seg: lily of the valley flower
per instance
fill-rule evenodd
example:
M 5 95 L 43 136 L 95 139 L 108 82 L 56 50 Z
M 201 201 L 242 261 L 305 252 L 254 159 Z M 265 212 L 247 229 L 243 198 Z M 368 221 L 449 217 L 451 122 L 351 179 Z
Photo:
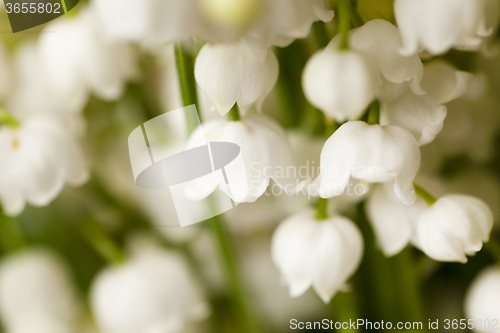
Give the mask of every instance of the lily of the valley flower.
M 413 181 L 420 165 L 420 151 L 417 143 L 412 134 L 405 129 L 397 126 L 388 126 L 372 125 L 359 121 L 352 121 L 344 124 L 328 139 L 323 148 L 321 155 L 321 175 L 315 180 L 315 184 L 319 184 L 319 195 L 324 198 L 328 198 L 342 194 L 348 184 L 351 177 L 371 183 L 386 182 L 394 180 L 394 191 L 397 197 L 406 205 L 415 203 L 416 196 L 413 187 Z
M 482 320 L 481 325 L 478 324 L 472 331 L 479 333 L 493 333 L 496 331 L 491 324 L 487 325 L 483 324 L 486 319 L 492 321 L 500 316 L 500 269 L 496 265 L 482 270 L 472 283 L 467 292 L 464 304 L 464 310 L 466 317 L 474 320 L 474 323 L 480 323 L 475 320 Z
M 59 193 L 66 183 L 76 186 L 81 185 L 87 180 L 89 175 L 81 148 L 73 134 L 69 132 L 65 125 L 51 117 L 40 117 L 25 118 L 18 127 L 0 126 L 0 133 L 0 191 L 0 200 L 6 214 L 15 216 L 23 211 L 26 201 L 36 206 L 43 206 L 49 204 Z
M 264 193 L 271 179 L 283 188 L 291 191 L 294 185 L 293 180 L 285 171 L 287 167 L 293 165 L 291 153 L 286 140 L 285 134 L 278 124 L 267 117 L 260 115 L 247 117 L 239 121 L 215 120 L 204 124 L 192 133 L 188 143 L 188 147 L 196 147 L 205 142 L 205 137 L 208 142 L 228 142 L 235 143 L 240 147 L 243 163 L 231 163 L 224 168 L 231 189 L 221 188 L 232 199 L 236 202 L 254 202 Z M 189 196 L 196 199 L 204 198 L 214 191 L 218 184 L 213 182 L 209 177 L 202 180 L 193 182 Z
M 453 47 L 472 49 L 479 46 L 482 41 L 481 37 L 487 36 L 493 32 L 486 27 L 486 8 L 488 0 L 396 0 L 394 4 L 394 10 L 397 23 L 403 37 L 404 47 L 401 52 L 406 55 L 415 54 L 423 49 L 432 54 L 441 54 Z
M 269 50 L 263 54 L 257 53 L 242 43 L 233 43 L 229 44 L 206 44 L 200 51 L 196 61 L 195 70 L 196 81 L 200 87 L 210 98 L 221 115 L 226 114 L 236 102 L 243 115 L 254 103 L 259 110 L 265 98 L 271 91 L 277 82 L 279 69 L 277 59 L 273 52 Z
M 369 220 L 374 230 L 378 244 L 384 254 L 389 257 L 395 255 L 405 248 L 410 241 L 413 240 L 415 232 L 415 226 L 420 216 L 427 209 L 427 204 L 418 197 L 413 205 L 405 205 L 394 195 L 391 182 L 377 186 L 367 201 L 366 209 Z
M 287 218 L 278 228 L 273 236 L 271 252 L 274 263 L 280 271 L 285 282 L 290 287 L 290 296 L 295 297 L 300 296 L 311 286 L 326 304 L 341 289 L 345 286 L 346 282 L 356 270 L 361 260 L 363 251 L 363 240 L 360 232 L 353 222 L 341 216 L 336 216 L 320 221 L 314 219 L 315 212 L 309 208 Z
M 68 269 L 59 257 L 51 251 L 43 249 L 27 249 L 9 256 L 3 260 L 0 266 L 0 315 L 5 329 L 9 332 L 75 332 L 79 329 L 81 310 L 77 297 L 75 285 L 71 281 Z
M 178 332 L 187 320 L 203 320 L 208 315 L 208 307 L 201 295 L 200 290 L 191 276 L 185 263 L 178 255 L 155 248 L 147 248 L 135 254 L 130 261 L 120 266 L 108 268 L 99 273 L 93 284 L 91 291 L 91 304 L 94 315 L 100 329 L 105 332 L 116 333 Z
M 468 261 L 466 255 L 473 255 L 482 248 L 482 243 L 488 241 L 491 230 L 493 226 L 493 213 L 484 201 L 474 197 L 463 195 L 446 195 L 441 197 L 424 211 L 418 220 L 416 226 L 417 246 L 431 258 L 440 261 L 454 261 L 464 263 Z
M 424 74 L 422 62 L 418 55 L 402 56 L 399 51 L 403 45 L 401 36 L 398 29 L 389 22 L 381 19 L 376 19 L 368 22 L 362 26 L 350 32 L 349 41 L 350 48 L 357 51 L 362 52 L 368 57 L 380 68 L 384 83 L 379 89 L 388 90 L 385 86 L 393 83 L 398 84 L 408 82 L 412 91 L 417 94 L 421 95 L 425 93 L 420 86 L 420 82 Z M 339 36 L 336 36 L 329 44 L 327 48 L 335 49 L 338 45 Z
M 362 52 L 341 50 L 332 47 L 328 47 L 317 52 L 309 59 L 303 72 L 302 83 L 305 94 L 310 103 L 322 110 L 325 114 L 338 122 L 357 119 L 362 115 L 366 108 L 373 99 L 381 83 L 379 68 Z
M 124 87 L 124 83 L 134 72 L 134 57 L 130 45 L 120 42 L 106 40 L 100 31 L 94 12 L 87 8 L 80 12 L 76 18 L 65 18 L 55 21 L 46 27 L 47 31 L 58 32 L 41 34 L 37 47 L 42 65 L 47 74 L 45 78 L 48 84 L 52 84 L 54 89 L 73 95 L 94 93 L 105 99 L 115 99 L 119 97 Z

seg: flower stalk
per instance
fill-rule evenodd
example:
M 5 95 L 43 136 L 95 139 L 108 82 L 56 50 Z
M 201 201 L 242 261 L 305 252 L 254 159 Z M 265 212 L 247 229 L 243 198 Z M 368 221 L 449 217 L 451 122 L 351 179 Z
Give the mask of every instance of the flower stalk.
M 175 50 L 175 54 L 176 66 L 183 104 L 186 106 L 193 105 L 197 105 L 197 98 L 196 85 L 194 75 L 194 62 L 192 57 L 185 51 L 180 43 L 176 43 L 174 48 Z M 187 124 L 189 133 L 193 131 L 197 127 L 198 121 L 195 119 L 191 119 L 188 115 Z M 198 110 L 198 116 L 201 122 L 201 116 Z
M 371 125 L 379 124 L 380 122 L 380 102 L 377 100 L 375 100 L 370 104 L 368 112 L 367 123 Z
M 316 215 L 315 219 L 320 221 L 322 220 L 326 220 L 328 217 L 328 210 L 327 212 L 328 204 L 328 199 L 319 197 L 316 207 Z
M 349 33 L 351 26 L 351 20 L 350 16 L 351 10 L 351 5 L 350 0 L 338 0 L 338 6 L 337 10 L 338 14 L 338 19 L 341 37 L 340 39 L 339 50 L 347 50 L 349 47 Z
M 426 190 L 420 186 L 418 184 L 414 183 L 414 186 L 416 194 L 420 197 L 430 206 L 434 204 L 437 200 L 437 199 Z

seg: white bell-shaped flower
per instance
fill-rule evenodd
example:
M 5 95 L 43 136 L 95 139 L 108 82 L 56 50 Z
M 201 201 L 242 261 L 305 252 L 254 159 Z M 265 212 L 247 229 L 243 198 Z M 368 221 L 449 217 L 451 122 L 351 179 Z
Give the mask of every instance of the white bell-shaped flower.
M 487 0 L 396 0 L 394 4 L 394 11 L 397 23 L 403 37 L 404 47 L 401 52 L 406 55 L 418 53 L 424 49 L 431 54 L 441 54 L 453 47 L 472 49 L 479 46 L 483 37 L 492 33 L 486 26 L 486 10 Z
M 474 197 L 463 195 L 446 195 L 441 197 L 424 211 L 417 222 L 416 227 L 417 244 L 419 248 L 431 258 L 440 261 L 459 262 L 464 263 L 468 261 L 466 255 L 473 255 L 482 248 L 482 243 L 488 241 L 491 230 L 493 226 L 493 213 L 484 201 Z
M 497 332 L 498 325 L 494 325 L 494 321 L 500 317 L 500 268 L 497 266 L 492 266 L 481 271 L 478 276 L 474 279 L 467 292 L 464 304 L 464 310 L 466 317 L 473 320 L 475 325 L 472 331 L 478 333 L 492 333 Z
M 446 106 L 436 104 L 425 95 L 421 96 L 415 94 L 408 89 L 406 92 L 397 99 L 389 103 L 381 103 L 380 124 L 385 125 L 395 125 L 403 127 L 412 133 L 420 146 L 430 143 L 442 130 L 444 121 L 447 115 L 447 110 Z
M 346 281 L 353 275 L 360 263 L 363 252 L 363 244 L 362 235 L 354 223 L 345 217 L 335 216 L 320 221 L 315 219 L 315 211 L 308 208 L 283 221 L 273 235 L 271 251 L 273 261 L 282 275 L 284 282 L 290 287 L 290 296 L 295 297 L 300 296 L 311 286 L 324 302 L 328 303 L 335 294 L 346 285 Z
M 226 114 L 236 102 L 243 115 L 254 103 L 259 110 L 265 98 L 274 87 L 277 81 L 279 69 L 277 59 L 273 52 L 269 50 L 263 54 L 257 53 L 241 42 L 226 44 L 206 44 L 200 51 L 195 64 L 195 77 L 199 86 L 210 98 L 221 115 Z
M 447 108 L 443 104 L 447 103 L 463 95 L 466 91 L 473 79 L 473 75 L 469 73 L 457 70 L 449 64 L 441 60 L 437 60 L 426 64 L 424 67 L 424 75 L 420 83 L 422 88 L 426 93 L 425 95 L 418 95 L 408 89 L 397 98 L 389 101 L 383 102 L 381 106 L 381 112 L 380 123 L 383 125 L 395 125 L 403 127 L 410 131 L 416 138 L 420 146 L 427 144 L 433 141 L 442 130 L 444 121 L 447 115 Z
M 343 122 L 347 120 L 354 120 L 360 117 L 374 97 L 381 84 L 380 71 L 375 64 L 363 52 L 339 50 L 331 47 L 317 52 L 309 59 L 303 72 L 302 83 L 305 95 L 311 104 L 322 110 L 325 114 L 338 122 Z
M 121 94 L 126 80 L 134 74 L 134 58 L 131 46 L 121 42 L 111 41 L 104 39 L 98 25 L 94 12 L 86 7 L 76 18 L 65 18 L 55 21 L 47 26 L 47 30 L 55 33 L 42 34 L 37 46 L 42 66 L 47 74 L 45 78 L 55 89 L 75 95 L 93 92 L 105 99 L 117 99 Z
M 103 332 L 112 333 L 179 332 L 186 321 L 204 319 L 208 314 L 208 306 L 204 300 L 199 289 L 182 258 L 173 253 L 154 248 L 145 248 L 133 256 L 131 260 L 122 265 L 108 268 L 98 274 L 91 288 L 91 304 L 93 313 L 99 327 Z
M 10 82 L 12 76 L 11 72 L 11 68 L 10 61 L 5 50 L 2 42 L 0 40 L 0 101 L 7 95 L 9 86 L 13 83 Z
M 319 195 L 324 198 L 342 195 L 351 177 L 371 183 L 387 182 L 394 180 L 394 191 L 397 197 L 405 204 L 409 205 L 415 203 L 416 195 L 413 188 L 413 181 L 420 165 L 420 151 L 417 143 L 412 134 L 405 129 L 397 126 L 390 126 L 370 125 L 361 121 L 352 121 L 344 124 L 326 141 L 321 154 L 320 169 L 321 175 L 313 182 L 319 185 Z
M 366 211 L 375 233 L 378 245 L 384 254 L 389 257 L 397 254 L 406 247 L 409 242 L 414 238 L 415 225 L 420 216 L 427 208 L 427 204 L 418 197 L 413 205 L 405 205 L 395 196 L 394 191 L 390 188 L 393 184 L 389 182 L 376 187 L 367 201 L 366 206 Z
M 76 288 L 71 279 L 70 274 L 65 264 L 59 256 L 49 250 L 32 248 L 18 252 L 5 258 L 0 265 L 0 314 L 4 328 L 9 332 L 32 333 L 77 333 L 82 310 L 78 301 Z
M 420 86 L 420 82 L 424 73 L 422 62 L 418 55 L 402 56 L 399 51 L 403 45 L 401 36 L 398 29 L 394 25 L 387 21 L 380 19 L 376 19 L 368 22 L 362 26 L 351 31 L 349 38 L 349 46 L 354 50 L 362 52 L 379 65 L 383 78 L 391 83 L 400 83 L 409 82 L 412 90 L 418 94 L 424 94 Z M 334 49 L 338 47 L 339 35 L 331 41 L 327 47 Z
M 88 179 L 89 175 L 82 150 L 77 140 L 64 124 L 52 117 L 31 117 L 22 120 L 19 127 L 13 128 L 6 126 L 0 127 L 0 186 L 0 200 L 5 213 L 9 215 L 16 215 L 22 212 L 26 202 L 36 206 L 44 206 L 49 204 L 59 193 L 66 183 L 75 186 L 81 185 Z
M 193 132 L 188 143 L 188 147 L 196 147 L 204 144 L 205 139 L 209 142 L 230 142 L 238 145 L 243 159 L 243 163 L 231 163 L 224 167 L 230 188 L 220 187 L 234 202 L 254 202 L 264 193 L 272 179 L 281 187 L 292 192 L 296 185 L 292 176 L 286 172 L 288 166 L 293 166 L 292 156 L 283 130 L 277 123 L 263 115 L 246 117 L 239 121 L 227 121 L 223 119 L 207 122 Z M 194 200 L 204 198 L 214 191 L 218 185 L 215 178 L 208 178 L 204 177 L 193 181 L 188 196 Z

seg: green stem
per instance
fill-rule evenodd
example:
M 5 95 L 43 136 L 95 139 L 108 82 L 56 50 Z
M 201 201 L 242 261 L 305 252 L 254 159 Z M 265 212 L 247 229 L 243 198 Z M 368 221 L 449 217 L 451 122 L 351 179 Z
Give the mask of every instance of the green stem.
M 338 6 L 337 10 L 338 14 L 338 19 L 341 37 L 340 38 L 339 50 L 347 50 L 349 47 L 349 31 L 351 27 L 351 21 L 350 17 L 351 7 L 351 0 L 338 0 Z
M 12 252 L 20 249 L 26 246 L 27 243 L 24 237 L 18 221 L 14 219 L 7 217 L 0 213 L 0 242 L 1 246 L 5 252 Z
M 430 206 L 434 204 L 437 200 L 436 198 L 423 188 L 417 184 L 415 183 L 414 182 L 414 186 L 416 194 L 420 197 Z
M 490 240 L 486 243 L 484 243 L 484 248 L 497 262 L 498 263 L 500 264 L 500 244 L 493 236 L 490 236 Z
M 316 217 L 315 215 L 316 220 L 326 220 L 328 217 L 328 210 L 327 212 L 328 206 L 328 199 L 322 198 L 320 197 L 317 202 L 316 209 Z
M 211 219 L 212 223 L 212 228 L 219 245 L 219 250 L 231 289 L 240 317 L 249 333 L 259 332 L 256 326 L 256 322 L 248 300 L 248 297 L 245 293 L 241 278 L 236 264 L 237 262 L 234 249 L 230 239 L 229 231 L 225 227 L 222 220 L 217 215 Z
M 235 103 L 228 113 L 227 116 L 227 120 L 230 121 L 240 121 L 239 107 L 238 107 L 237 103 Z
M 375 100 L 370 104 L 368 114 L 367 123 L 371 125 L 379 124 L 380 122 L 380 102 L 377 100 Z
M 21 125 L 20 124 L 8 111 L 3 108 L 0 108 L 0 126 L 3 125 L 9 126 L 10 127 L 14 129 L 19 127 Z
M 194 61 L 193 57 L 188 54 L 183 48 L 181 44 L 177 43 L 175 45 L 175 52 L 176 66 L 183 104 L 186 106 L 193 105 L 197 105 L 197 97 L 196 84 L 194 74 Z M 188 131 L 191 132 L 197 127 L 198 123 L 198 119 L 191 119 L 188 115 L 187 123 L 188 127 Z M 198 116 L 201 122 L 201 117 L 198 110 Z
M 81 235 L 94 250 L 107 262 L 115 265 L 119 265 L 125 262 L 125 256 L 123 252 L 117 245 L 104 231 L 100 225 L 95 222 L 90 220 L 86 220 L 80 225 L 79 230 Z
M 418 273 L 416 269 L 416 266 L 411 254 L 411 248 L 408 247 L 400 252 L 397 256 L 393 258 L 396 271 L 395 272 L 398 290 L 400 295 L 405 295 L 405 298 L 399 298 L 399 307 L 402 318 L 407 321 L 418 321 L 425 322 L 425 316 L 420 295 L 421 293 L 419 286 L 419 282 L 417 279 Z

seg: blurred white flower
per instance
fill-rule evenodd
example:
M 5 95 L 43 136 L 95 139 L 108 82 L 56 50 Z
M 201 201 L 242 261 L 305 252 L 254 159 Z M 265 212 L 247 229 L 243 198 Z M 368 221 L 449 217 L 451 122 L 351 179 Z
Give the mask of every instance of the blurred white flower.
M 184 40 L 190 37 L 197 29 L 199 18 L 197 0 L 143 0 L 139 1 L 129 0 L 95 0 L 92 4 L 99 20 L 104 36 L 111 40 L 140 42 L 146 44 L 160 44 L 176 40 Z
M 65 183 L 75 186 L 81 185 L 88 179 L 89 175 L 82 151 L 77 141 L 64 125 L 53 117 L 32 117 L 21 120 L 20 126 L 14 128 L 6 126 L 0 127 L 0 182 L 0 200 L 6 214 L 11 215 L 16 215 L 22 212 L 26 202 L 38 206 L 48 205 L 61 191 Z
M 67 121 L 67 126 L 75 133 L 82 133 L 78 128 L 78 121 L 74 115 L 79 113 L 84 107 L 88 97 L 84 90 L 74 91 L 72 93 L 65 89 L 59 90 L 52 85 L 47 83 L 47 74 L 42 63 L 35 42 L 28 42 L 19 46 L 16 50 L 14 64 L 12 72 L 14 84 L 10 93 L 6 98 L 5 106 L 19 117 L 28 117 L 32 115 L 56 115 L 58 119 Z
M 303 72 L 302 83 L 305 95 L 310 103 L 322 110 L 326 115 L 338 122 L 342 122 L 359 118 L 373 99 L 382 82 L 380 78 L 380 70 L 374 62 L 369 60 L 365 54 L 355 51 L 337 50 L 336 48 L 330 47 L 315 53 L 308 61 Z
M 201 89 L 208 95 L 221 115 L 226 114 L 236 102 L 243 115 L 255 103 L 259 111 L 265 97 L 269 94 L 276 84 L 279 70 L 278 62 L 274 53 L 270 50 L 263 54 L 257 53 L 242 43 L 220 44 L 210 44 L 206 43 L 200 51 L 196 60 L 195 69 L 196 80 Z
M 9 91 L 9 89 L 12 84 L 11 79 L 12 79 L 11 72 L 11 67 L 10 60 L 4 47 L 3 43 L 0 40 L 0 101 L 6 96 Z
M 418 197 L 413 205 L 405 205 L 396 197 L 392 188 L 393 183 L 389 182 L 377 186 L 367 201 L 366 206 L 366 211 L 376 236 L 377 243 L 384 255 L 389 257 L 395 255 L 405 248 L 408 243 L 414 238 L 415 225 L 420 215 L 427 209 L 427 204 Z
M 443 123 L 447 115 L 447 106 L 434 104 L 426 95 L 422 96 L 416 95 L 408 89 L 404 94 L 397 99 L 391 102 L 381 104 L 380 120 L 380 124 L 385 125 L 395 125 L 403 127 L 412 133 L 420 146 L 427 144 L 434 140 L 443 127 Z
M 498 116 L 498 110 L 500 106 L 500 100 L 496 91 L 491 86 L 484 74 L 475 75 L 466 93 L 462 97 L 447 104 L 448 114 L 444 123 L 443 129 L 432 144 L 427 146 L 425 152 L 437 162 L 436 156 L 451 156 L 466 155 L 477 163 L 484 163 L 490 159 L 496 151 L 495 138 L 500 127 L 500 119 Z M 430 159 L 427 163 L 432 162 Z
M 472 49 L 477 49 L 480 45 L 482 38 L 491 34 L 492 30 L 487 27 L 486 7 L 488 0 L 396 0 L 394 4 L 394 12 L 403 40 L 404 46 L 401 50 L 402 54 L 408 55 L 418 53 L 424 49 L 431 54 L 441 54 L 453 47 Z
M 285 134 L 279 124 L 265 116 L 260 115 L 246 117 L 239 121 L 227 121 L 223 119 L 207 122 L 193 132 L 188 143 L 188 147 L 196 147 L 205 142 L 205 137 L 208 142 L 229 142 L 237 144 L 240 148 L 244 163 L 232 163 L 224 167 L 228 180 L 231 185 L 230 191 L 224 188 L 220 188 L 235 202 L 254 202 L 264 193 L 272 179 L 280 186 L 289 192 L 295 191 L 294 175 L 290 175 L 286 172 L 288 166 L 293 166 L 291 153 L 286 140 Z M 189 196 L 193 199 L 205 198 L 216 189 L 217 183 L 211 178 L 201 178 L 192 182 Z
M 76 289 L 71 280 L 70 275 L 64 262 L 54 253 L 45 249 L 26 249 L 4 258 L 0 266 L 0 312 L 1 318 L 7 332 L 24 333 L 70 333 L 77 332 L 81 318 L 81 309 L 77 298 Z
M 478 324 L 477 320 L 481 320 L 481 325 L 476 325 L 478 326 L 471 330 L 474 332 L 493 333 L 497 331 L 493 324 L 493 320 L 500 318 L 500 268 L 497 266 L 492 266 L 481 271 L 469 287 L 465 298 L 464 307 L 464 311 L 467 318 L 473 319 L 475 324 Z M 485 325 L 485 320 L 489 320 L 489 325 Z M 488 326 L 487 329 L 483 327 Z
M 335 294 L 345 286 L 346 282 L 353 274 L 361 261 L 363 250 L 363 240 L 360 232 L 353 222 L 341 216 L 334 216 L 322 221 L 316 220 L 314 210 L 307 208 L 284 220 L 275 232 L 273 236 L 271 252 L 273 260 L 282 275 L 284 282 L 289 286 L 291 298 L 302 295 L 311 285 L 324 302 L 328 303 Z
M 91 287 L 91 304 L 93 313 L 100 329 L 107 333 L 138 333 L 161 332 L 179 332 L 186 320 L 203 320 L 208 314 L 208 306 L 203 299 L 200 290 L 190 274 L 185 262 L 176 254 L 155 248 L 147 248 L 135 254 L 126 264 L 108 268 L 98 274 Z
M 321 153 L 321 174 L 313 183 L 319 186 L 319 195 L 324 198 L 342 195 L 351 177 L 371 183 L 387 182 L 395 179 L 394 190 L 397 197 L 405 204 L 411 205 L 415 202 L 416 197 L 413 187 L 413 181 L 420 165 L 420 151 L 416 140 L 406 129 L 396 126 L 369 125 L 361 121 L 353 121 L 343 124 L 326 142 Z
M 243 34 L 240 38 L 243 42 L 255 49 L 256 51 L 263 50 L 270 46 L 286 47 L 297 38 L 304 38 L 308 36 L 313 22 L 320 20 L 324 22 L 331 21 L 334 15 L 334 11 L 326 9 L 324 0 L 310 0 L 306 1 L 300 0 L 264 0 L 262 6 L 263 8 L 260 13 L 255 19 L 255 23 L 251 25 L 247 32 Z
M 424 69 L 424 75 L 421 82 L 422 88 L 426 91 L 427 95 L 426 95 L 434 104 L 445 104 L 460 97 L 465 94 L 472 83 L 474 78 L 473 74 L 468 72 L 457 70 L 450 64 L 442 60 L 437 59 L 425 64 Z
M 96 93 L 99 97 L 110 100 L 118 98 L 122 93 L 125 81 L 134 74 L 134 57 L 130 45 L 120 42 L 105 40 L 98 26 L 94 12 L 86 7 L 79 12 L 78 16 L 57 20 L 48 25 L 44 30 L 52 32 L 41 34 L 37 46 L 42 66 L 47 75 L 44 79 L 56 89 L 72 96 L 83 94 Z
M 438 261 L 446 261 L 466 263 L 467 259 L 466 255 L 473 255 L 482 248 L 482 243 L 488 241 L 491 230 L 493 226 L 493 213 L 484 201 L 474 197 L 463 195 L 446 195 L 441 197 L 424 211 L 418 220 L 416 226 L 416 234 L 417 238 L 416 245 L 426 254 L 431 258 Z
M 362 52 L 373 60 L 379 66 L 385 82 L 394 83 L 403 83 L 408 82 L 412 91 L 417 94 L 424 94 L 420 86 L 420 82 L 424 74 L 422 62 L 418 55 L 403 56 L 398 52 L 403 45 L 401 36 L 398 29 L 389 22 L 381 19 L 376 19 L 368 22 L 362 26 L 350 32 L 349 41 L 349 46 L 354 50 Z M 326 48 L 337 48 L 339 36 L 336 36 Z M 380 89 L 385 89 L 384 84 Z
M 403 127 L 410 131 L 416 138 L 420 146 L 427 144 L 434 140 L 442 130 L 444 121 L 447 115 L 447 108 L 443 104 L 447 103 L 463 95 L 471 84 L 473 77 L 471 73 L 456 70 L 452 65 L 440 60 L 435 60 L 424 65 L 424 74 L 420 83 L 422 88 L 426 93 L 425 95 L 418 95 L 408 89 L 397 98 L 393 100 L 386 101 L 381 104 L 381 112 L 380 123 L 383 125 L 395 125 Z

